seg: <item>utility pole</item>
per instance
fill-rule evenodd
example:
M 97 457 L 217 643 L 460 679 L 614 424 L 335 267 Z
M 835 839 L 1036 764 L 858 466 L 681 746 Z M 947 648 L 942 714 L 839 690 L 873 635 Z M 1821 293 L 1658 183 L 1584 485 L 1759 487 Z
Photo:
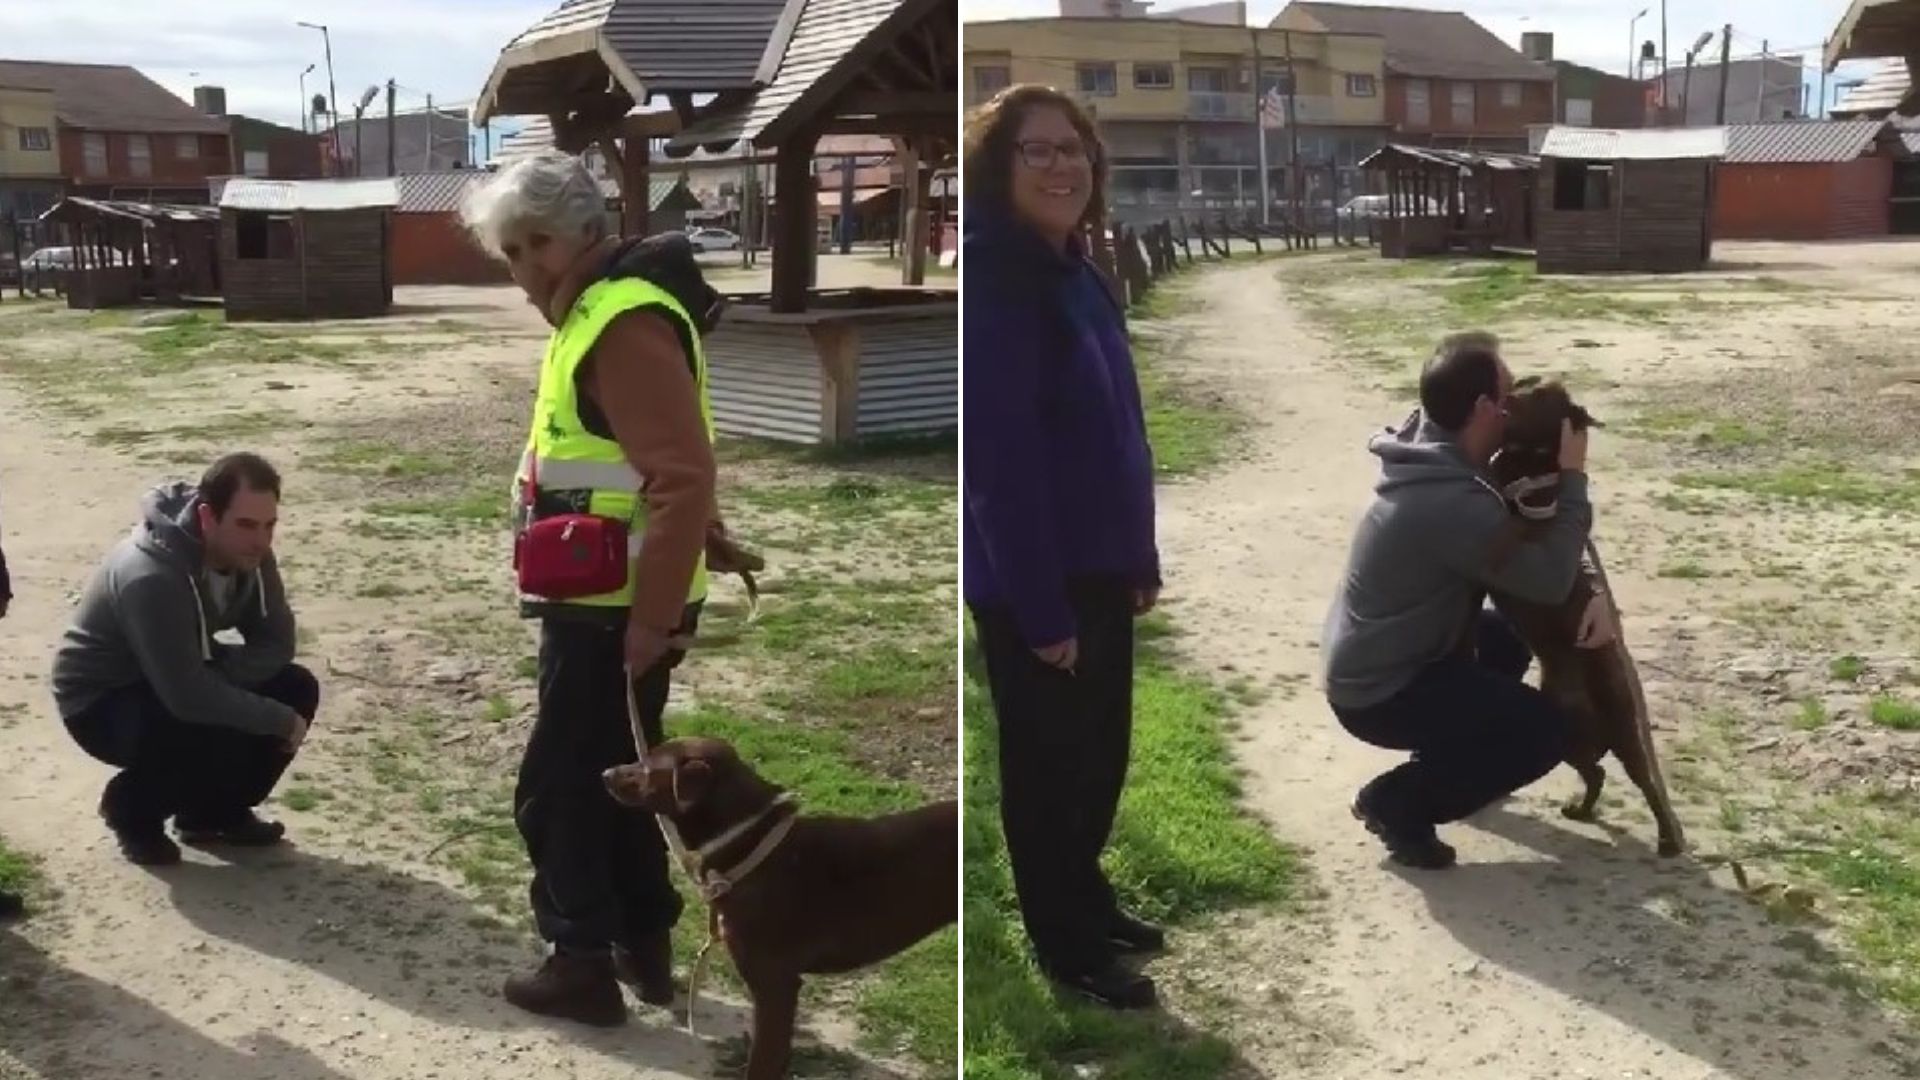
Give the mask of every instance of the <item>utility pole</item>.
M 1820 91 L 1820 95 L 1817 102 L 1819 106 L 1818 115 L 1823 118 L 1829 113 L 1827 90 L 1828 68 L 1825 60 L 1831 40 L 1822 42 L 1822 53 Z
M 426 96 L 426 133 L 424 144 L 422 171 L 427 172 L 432 170 L 432 158 L 434 139 L 434 113 L 432 96 L 429 92 Z
M 1663 124 L 1670 122 L 1669 80 L 1668 24 L 1666 0 L 1661 0 L 1661 39 L 1660 54 L 1661 78 L 1659 98 L 1663 115 Z
M 1285 100 L 1285 120 L 1289 134 L 1290 182 L 1292 213 L 1292 223 L 1297 228 L 1302 227 L 1300 208 L 1303 174 L 1301 170 L 1296 107 L 1296 77 L 1290 31 L 1283 31 L 1287 86 Z
M 1756 104 L 1753 122 L 1758 123 L 1764 122 L 1763 114 L 1764 110 L 1765 96 L 1769 74 L 1768 69 L 1768 63 L 1770 51 L 1770 41 L 1763 39 L 1759 71 L 1756 81 Z
M 1263 83 L 1264 72 L 1258 38 L 1259 28 L 1254 27 L 1249 29 L 1252 45 L 1255 95 L 1253 115 L 1255 132 L 1258 143 L 1259 195 L 1261 211 L 1260 219 L 1263 226 L 1270 225 L 1270 189 L 1268 148 L 1265 134 L 1266 94 Z
M 396 175 L 396 143 L 395 108 L 397 89 L 396 80 L 390 77 L 386 85 L 386 175 L 391 177 Z
M 1731 24 L 1726 24 L 1723 30 L 1719 77 L 1718 99 L 1716 109 L 1716 126 L 1724 126 L 1726 122 L 1726 108 L 1730 69 Z
M 855 172 L 857 157 L 850 155 L 841 158 L 840 208 L 839 219 L 839 248 L 842 255 L 849 254 L 851 249 L 851 233 Z

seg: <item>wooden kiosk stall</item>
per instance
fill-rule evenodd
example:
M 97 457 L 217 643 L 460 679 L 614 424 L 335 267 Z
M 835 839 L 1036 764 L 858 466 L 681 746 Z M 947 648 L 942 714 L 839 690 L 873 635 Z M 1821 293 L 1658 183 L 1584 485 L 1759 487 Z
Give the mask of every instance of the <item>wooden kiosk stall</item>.
M 207 206 L 160 205 L 69 196 L 43 214 L 39 220 L 62 230 L 74 253 L 72 269 L 66 274 L 67 303 L 73 309 L 96 309 L 135 305 L 148 298 L 163 304 L 178 304 L 188 297 L 215 299 L 222 293 L 218 252 L 219 211 Z
M 1498 249 L 1531 253 L 1534 247 L 1533 199 L 1539 160 L 1529 155 L 1391 144 L 1360 162 L 1360 169 L 1384 177 L 1388 211 L 1380 226 L 1380 249 L 1384 258 L 1400 259 L 1442 255 L 1458 249 L 1481 256 Z
M 953 291 L 925 288 L 931 175 L 954 163 L 958 142 L 957 0 L 747 0 L 709 8 L 671 0 L 574 0 L 513 40 L 503 51 L 474 108 L 475 123 L 496 115 L 549 116 L 558 148 L 576 153 L 594 144 L 617 166 L 623 191 L 647 191 L 651 141 L 662 140 L 668 158 L 706 151 L 773 160 L 771 290 L 728 294 L 729 309 L 706 342 L 716 426 L 724 433 L 822 444 L 953 430 L 958 420 L 958 303 Z M 830 133 L 891 136 L 902 168 L 907 225 L 902 285 L 888 288 L 816 288 L 819 192 L 814 166 L 816 145 Z M 647 199 L 626 198 L 622 228 L 630 235 L 648 232 Z M 670 111 L 633 112 L 662 96 Z M 696 108 L 694 95 L 714 95 Z

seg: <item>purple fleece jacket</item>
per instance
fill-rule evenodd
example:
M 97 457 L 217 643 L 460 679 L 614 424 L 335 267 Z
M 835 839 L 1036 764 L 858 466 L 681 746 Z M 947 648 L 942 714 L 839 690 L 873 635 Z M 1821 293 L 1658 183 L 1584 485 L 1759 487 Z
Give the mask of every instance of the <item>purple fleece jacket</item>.
M 1038 649 L 1077 635 L 1067 586 L 1076 579 L 1114 577 L 1137 589 L 1161 585 L 1154 528 L 1153 466 L 1140 394 L 1120 307 L 1082 250 L 1061 254 L 1002 210 L 969 205 L 961 260 L 968 278 L 964 308 L 963 451 L 963 590 L 969 605 L 1009 610 L 1027 644 Z

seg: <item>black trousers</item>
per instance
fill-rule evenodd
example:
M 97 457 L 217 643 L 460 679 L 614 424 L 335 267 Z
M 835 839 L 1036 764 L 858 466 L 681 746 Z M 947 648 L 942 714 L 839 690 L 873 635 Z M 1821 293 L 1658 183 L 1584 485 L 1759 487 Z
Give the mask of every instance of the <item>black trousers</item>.
M 617 805 L 601 782 L 604 769 L 638 760 L 627 710 L 623 620 L 604 622 L 549 616 L 542 621 L 538 668 L 538 714 L 520 766 L 514 798 L 515 820 L 535 871 L 529 895 L 540 937 L 570 951 L 600 951 L 672 928 L 684 907 L 672 884 L 664 838 L 652 815 Z M 685 655 L 675 651 L 642 676 L 636 686 L 637 703 L 649 746 L 664 740 L 662 720 L 669 696 L 671 673 Z M 681 631 L 692 634 L 700 612 L 697 604 L 688 608 Z
M 1369 795 L 1384 816 L 1409 826 L 1422 827 L 1459 820 L 1543 777 L 1563 760 L 1571 733 L 1571 718 L 1543 693 L 1522 681 L 1534 657 L 1509 624 L 1494 611 L 1482 610 L 1477 631 L 1477 661 L 1449 657 L 1429 665 L 1410 684 L 1385 702 L 1359 709 L 1333 708 L 1348 732 L 1378 748 L 1413 751 L 1410 760 L 1369 782 Z
M 1024 926 L 1042 968 L 1062 975 L 1094 970 L 1113 958 L 1106 927 L 1116 909 L 1115 894 L 1098 861 L 1108 840 L 1126 777 L 1130 749 L 1134 647 L 1134 591 L 1119 581 L 1076 582 L 1070 595 L 1078 627 L 1079 664 L 1072 675 L 1041 662 L 1022 638 L 1009 611 L 975 607 L 973 612 L 997 719 L 1002 822 Z
M 170 713 L 149 685 L 141 682 L 115 691 L 65 722 L 70 733 L 89 755 L 121 769 L 107 784 L 100 806 L 113 829 L 138 832 L 160 830 L 168 817 L 177 816 L 184 827 L 215 827 L 243 816 L 268 798 L 294 756 L 280 739 L 209 724 L 185 722 Z M 310 670 L 291 663 L 274 676 L 249 691 L 287 705 L 311 723 L 317 712 L 321 688 Z

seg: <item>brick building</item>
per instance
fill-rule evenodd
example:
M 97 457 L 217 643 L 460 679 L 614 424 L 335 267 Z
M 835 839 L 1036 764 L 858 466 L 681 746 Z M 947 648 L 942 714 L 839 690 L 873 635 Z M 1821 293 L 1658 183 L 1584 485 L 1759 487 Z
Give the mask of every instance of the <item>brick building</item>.
M 204 114 L 130 66 L 0 60 L 0 86 L 40 89 L 52 92 L 56 125 L 55 137 L 60 181 L 64 194 L 150 202 L 207 203 L 209 177 L 230 171 L 231 153 L 226 120 Z

